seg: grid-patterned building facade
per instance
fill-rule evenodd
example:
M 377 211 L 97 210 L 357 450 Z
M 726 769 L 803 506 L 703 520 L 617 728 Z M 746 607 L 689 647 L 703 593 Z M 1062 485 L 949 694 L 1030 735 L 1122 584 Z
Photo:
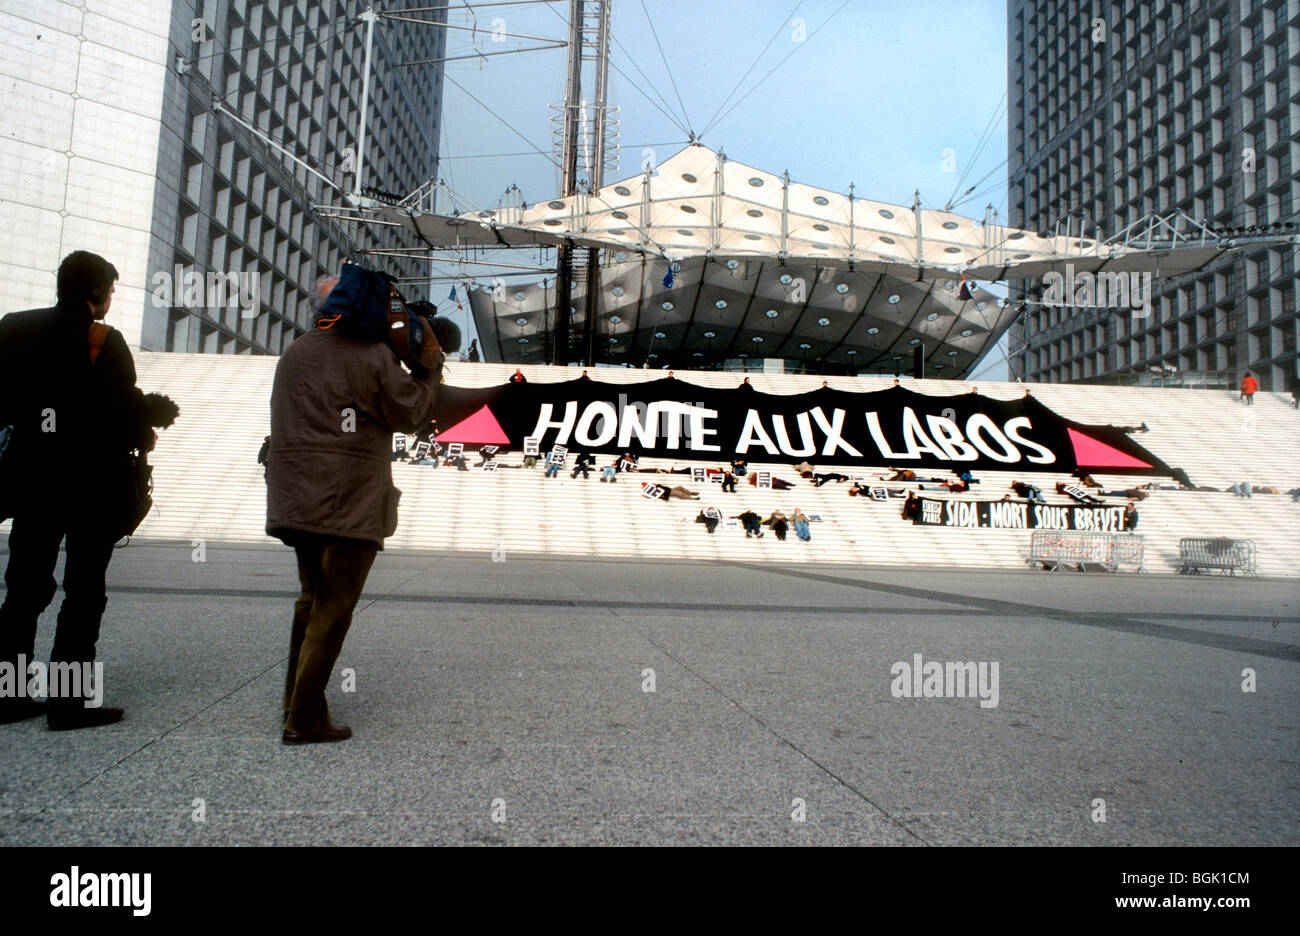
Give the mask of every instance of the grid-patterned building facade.
M 1108 237 L 1150 212 L 1164 215 L 1179 209 L 1217 229 L 1284 229 L 1300 208 L 1300 0 L 1012 0 L 1008 3 L 1009 203 L 1011 225 L 1048 232 L 1083 229 L 1085 238 Z M 1030 305 L 1011 331 L 1009 356 L 1014 377 L 1038 382 L 1097 381 L 1135 382 L 1152 371 L 1233 385 L 1249 368 L 1266 388 L 1283 389 L 1297 368 L 1296 253 L 1294 247 L 1265 247 L 1240 252 L 1199 273 L 1156 281 L 1152 315 L 1138 319 L 1123 311 Z M 1027 299 L 1042 295 L 1043 284 L 1022 284 Z
M 317 278 L 371 247 L 412 246 L 394 229 L 324 219 L 317 208 L 346 202 L 316 171 L 347 192 L 354 185 L 366 35 L 362 0 L 35 0 L 0 13 L 4 100 L 0 105 L 0 312 L 51 303 L 57 260 L 75 248 L 94 250 L 115 263 L 121 276 L 109 321 L 143 349 L 235 353 L 277 353 L 308 325 L 307 298 Z M 445 29 L 381 19 L 375 27 L 363 185 L 404 195 L 436 173 Z M 228 284 L 227 294 L 187 294 L 176 273 Z M 399 277 L 428 275 L 420 261 L 378 263 Z M 234 294 L 239 275 L 258 294 L 255 309 Z M 421 15 L 428 20 L 446 14 L 440 9 Z M 250 126 L 277 142 L 270 146 Z

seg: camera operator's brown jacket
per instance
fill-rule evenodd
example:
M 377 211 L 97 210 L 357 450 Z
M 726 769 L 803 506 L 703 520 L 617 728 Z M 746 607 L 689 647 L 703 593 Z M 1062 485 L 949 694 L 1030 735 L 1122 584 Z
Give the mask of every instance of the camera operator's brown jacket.
M 332 330 L 314 329 L 294 341 L 281 356 L 276 369 L 271 401 L 271 437 L 267 475 L 267 533 L 292 545 L 295 531 L 381 543 L 396 531 L 399 491 L 392 485 L 391 464 L 392 436 L 397 432 L 410 433 L 427 426 L 433 414 L 439 373 L 418 378 L 404 371 L 393 351 L 383 343 L 362 343 Z

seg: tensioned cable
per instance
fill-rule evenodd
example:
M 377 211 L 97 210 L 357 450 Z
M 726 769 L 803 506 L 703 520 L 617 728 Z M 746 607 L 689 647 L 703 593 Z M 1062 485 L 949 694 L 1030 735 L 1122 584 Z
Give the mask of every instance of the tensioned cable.
M 657 109 L 673 123 L 676 127 L 689 136 L 691 132 L 689 128 L 680 121 L 656 102 L 627 75 L 611 61 L 609 64 L 616 72 L 627 80 L 632 87 L 640 93 Z
M 629 76 L 625 73 L 611 60 L 608 65 L 625 78 L 631 86 L 641 94 L 679 129 L 689 136 L 690 130 L 674 115 L 670 113 L 671 105 L 635 59 L 611 31 L 610 36 L 611 40 L 621 49 L 633 66 L 641 75 L 662 104 L 662 107 L 652 98 Z M 553 7 L 547 6 L 549 10 L 557 16 L 568 29 L 569 19 Z
M 481 159 L 528 156 L 539 155 L 533 151 L 516 151 L 518 152 L 483 154 L 472 154 L 452 156 L 439 156 L 440 160 L 445 159 Z M 618 144 L 617 149 L 630 149 L 653 148 L 685 145 L 689 141 L 679 140 L 662 142 L 633 144 Z
M 744 74 L 720 104 L 711 117 L 706 129 L 712 126 L 713 121 L 726 105 L 759 63 L 772 44 L 784 31 L 786 25 L 802 5 L 803 0 L 798 0 L 794 7 L 781 22 L 771 38 L 757 56 Z
M 671 107 L 662 93 L 623 44 L 611 34 L 611 38 L 615 44 L 622 52 L 646 82 L 649 87 L 666 107 Z M 689 134 L 689 129 L 678 122 L 675 117 L 669 117 L 685 133 Z M 610 67 L 615 67 L 611 60 Z
M 673 89 L 675 93 L 685 121 L 688 134 L 694 135 L 690 128 L 690 121 L 688 113 L 676 84 L 675 79 L 669 66 L 652 19 L 645 4 L 645 0 L 641 0 L 641 5 L 654 38 Z
M 967 163 L 967 167 L 958 179 L 946 204 L 952 204 L 973 167 L 992 137 L 992 132 L 1005 111 L 1005 106 L 1008 92 L 1004 91 L 1003 95 L 977 141 L 975 149 Z
M 561 168 L 559 164 L 551 154 L 539 148 L 505 119 L 448 74 L 444 73 L 444 79 L 450 82 L 483 108 L 503 125 L 527 144 L 537 153 L 548 159 L 557 169 Z
M 738 107 L 779 68 L 810 41 L 819 32 L 841 11 L 848 5 L 849 0 L 844 1 L 804 42 L 800 43 L 775 66 L 720 117 L 713 121 L 699 136 L 702 136 L 723 120 Z

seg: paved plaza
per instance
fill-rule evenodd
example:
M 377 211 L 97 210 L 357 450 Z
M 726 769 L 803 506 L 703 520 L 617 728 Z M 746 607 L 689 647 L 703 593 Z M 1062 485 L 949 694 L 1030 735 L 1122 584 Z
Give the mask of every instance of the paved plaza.
M 0 728 L 0 845 L 473 844 L 1300 845 L 1300 607 L 1296 581 L 1089 574 L 949 572 L 935 569 L 647 561 L 383 552 L 375 565 L 328 693 L 335 718 L 356 732 L 348 743 L 291 748 L 280 745 L 280 701 L 296 577 L 291 552 L 281 547 L 208 547 L 198 563 L 191 544 L 133 543 L 115 555 L 101 643 L 107 703 L 127 708 L 122 723 L 92 730 L 52 734 L 39 719 Z M 940 669 L 952 690 L 952 671 L 985 674 L 956 697 L 910 697 L 917 654 L 925 662 L 977 664 Z M 49 654 L 54 608 L 43 616 L 37 653 Z

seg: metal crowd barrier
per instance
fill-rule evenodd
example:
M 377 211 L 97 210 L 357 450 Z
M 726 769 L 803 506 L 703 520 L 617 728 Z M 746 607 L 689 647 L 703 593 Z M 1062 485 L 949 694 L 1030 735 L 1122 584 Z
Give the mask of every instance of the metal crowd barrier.
M 1224 537 L 1207 538 L 1185 537 L 1179 540 L 1179 551 L 1181 563 L 1180 574 L 1198 574 L 1201 570 L 1212 571 L 1234 575 L 1238 571 L 1250 575 L 1257 575 L 1257 549 L 1254 541 Z
M 1144 572 L 1144 537 L 1140 535 L 1070 531 L 1036 530 L 1031 533 L 1029 564 L 1055 571 L 1070 569 L 1085 571 L 1087 564 L 1099 565 L 1111 572 L 1119 571 L 1121 566 L 1132 566 L 1135 572 Z

